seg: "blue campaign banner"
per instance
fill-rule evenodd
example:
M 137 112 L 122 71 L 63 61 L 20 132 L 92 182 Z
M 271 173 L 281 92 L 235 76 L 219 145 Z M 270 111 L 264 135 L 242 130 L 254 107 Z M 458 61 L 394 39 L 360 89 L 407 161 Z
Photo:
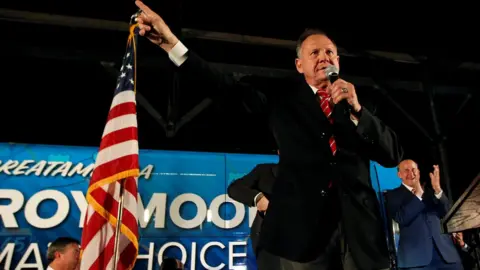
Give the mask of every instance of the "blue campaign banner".
M 139 202 L 140 254 L 135 269 L 157 269 L 162 258 L 166 256 L 181 258 L 189 269 L 256 269 L 255 260 L 248 241 L 249 229 L 255 215 L 255 210 L 233 201 L 226 194 L 226 189 L 231 182 L 249 172 L 258 163 L 277 162 L 278 158 L 274 155 L 252 155 L 144 150 L 140 150 Z M 9 269 L 28 267 L 47 269 L 45 256 L 48 243 L 61 236 L 69 236 L 80 240 L 86 206 L 85 196 L 97 151 L 95 147 L 78 147 L 16 144 L 0 144 L 0 265 Z
M 138 214 L 140 234 L 140 250 L 135 269 L 159 269 L 163 256 L 180 258 L 186 265 L 186 269 L 256 269 L 255 258 L 250 246 L 249 235 L 256 209 L 247 207 L 230 199 L 226 193 L 228 185 L 234 180 L 244 175 L 260 163 L 275 163 L 279 158 L 275 155 L 260 155 L 148 150 L 140 150 L 140 165 Z M 0 144 L 0 269 L 18 269 L 27 268 L 46 269 L 46 250 L 50 242 L 62 235 L 80 240 L 87 205 L 85 196 L 97 151 L 95 147 L 52 146 L 46 145 L 9 144 Z M 380 168 L 375 175 L 373 186 L 382 186 L 384 176 L 395 170 Z

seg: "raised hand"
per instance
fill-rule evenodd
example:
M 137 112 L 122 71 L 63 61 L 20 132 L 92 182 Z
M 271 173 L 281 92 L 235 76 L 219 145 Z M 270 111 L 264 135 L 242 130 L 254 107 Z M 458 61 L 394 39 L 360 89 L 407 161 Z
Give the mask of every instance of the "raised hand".
M 458 243 L 461 246 L 459 247 L 464 247 L 465 245 L 465 243 L 463 239 L 463 232 L 459 232 L 457 233 L 453 233 L 453 235 L 455 239 Z
M 143 12 L 137 17 L 137 21 L 140 29 L 139 34 L 146 37 L 153 43 L 160 46 L 163 49 L 168 52 L 171 50 L 178 41 L 178 39 L 172 32 L 168 26 L 164 21 L 158 14 L 153 11 L 141 1 L 135 1 L 135 3 Z
M 419 179 L 415 179 L 414 185 L 412 191 L 415 195 L 421 198 L 423 195 L 424 191 L 423 187 L 420 182 L 420 179 L 418 178 Z
M 440 183 L 439 165 L 433 165 L 434 171 L 429 174 L 430 176 L 432 188 L 434 189 L 436 195 L 442 191 Z

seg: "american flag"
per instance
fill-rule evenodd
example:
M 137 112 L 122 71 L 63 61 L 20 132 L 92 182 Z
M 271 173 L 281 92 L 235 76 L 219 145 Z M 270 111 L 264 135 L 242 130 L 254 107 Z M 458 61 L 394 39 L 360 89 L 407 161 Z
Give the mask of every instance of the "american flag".
M 123 212 L 121 218 L 121 232 L 119 237 L 117 269 L 133 269 L 138 253 L 137 193 L 138 187 L 139 163 L 138 158 L 139 152 L 137 130 L 136 101 L 135 97 L 136 61 L 136 25 L 131 26 L 125 54 L 105 127 L 96 159 L 95 166 L 86 196 L 88 206 L 82 236 L 81 270 L 113 269 L 114 262 L 115 231 L 117 220 L 118 210 L 121 206 L 120 199 L 120 191 L 123 183 Z

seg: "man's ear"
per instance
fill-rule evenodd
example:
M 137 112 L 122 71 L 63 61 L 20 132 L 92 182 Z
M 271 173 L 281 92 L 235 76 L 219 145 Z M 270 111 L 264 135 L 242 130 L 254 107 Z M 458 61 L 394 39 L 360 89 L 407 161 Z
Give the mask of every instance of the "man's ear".
M 295 60 L 295 64 L 296 68 L 299 73 L 304 73 L 301 59 L 297 58 Z
M 57 251 L 54 253 L 55 260 L 56 259 L 60 258 L 61 254 L 61 252 Z

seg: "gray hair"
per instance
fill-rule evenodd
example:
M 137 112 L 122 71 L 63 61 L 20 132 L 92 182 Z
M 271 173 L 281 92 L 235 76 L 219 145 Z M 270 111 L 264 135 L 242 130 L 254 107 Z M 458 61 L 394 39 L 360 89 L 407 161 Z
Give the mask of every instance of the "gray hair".
M 328 37 L 328 36 L 325 31 L 315 28 L 308 28 L 304 30 L 304 31 L 299 37 L 296 44 L 296 53 L 298 58 L 300 58 L 301 54 L 301 48 L 303 44 L 304 41 L 309 37 L 313 35 L 322 35 Z M 335 46 L 336 47 L 337 46 L 333 40 L 332 41 L 332 42 Z

